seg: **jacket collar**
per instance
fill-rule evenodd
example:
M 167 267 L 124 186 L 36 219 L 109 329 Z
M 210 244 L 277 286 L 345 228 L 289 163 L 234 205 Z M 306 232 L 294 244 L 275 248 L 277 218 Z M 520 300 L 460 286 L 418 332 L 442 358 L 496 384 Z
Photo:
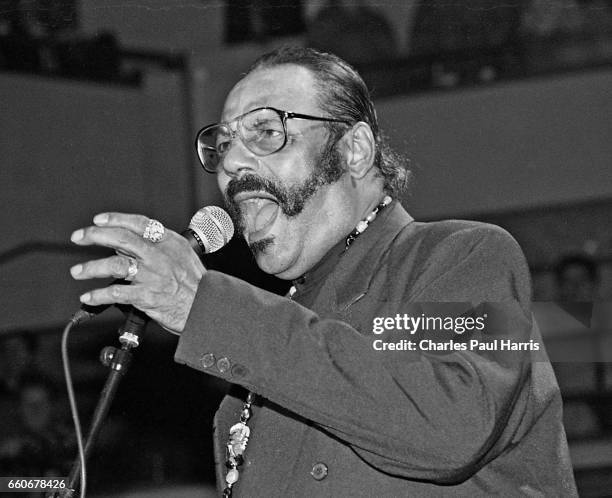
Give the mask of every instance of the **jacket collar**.
M 386 209 L 381 212 L 377 218 L 351 245 L 341 258 L 331 275 L 336 295 L 336 305 L 338 310 L 344 310 L 365 295 L 368 289 L 375 270 L 391 244 L 402 229 L 414 220 L 404 209 L 398 201 L 393 201 Z

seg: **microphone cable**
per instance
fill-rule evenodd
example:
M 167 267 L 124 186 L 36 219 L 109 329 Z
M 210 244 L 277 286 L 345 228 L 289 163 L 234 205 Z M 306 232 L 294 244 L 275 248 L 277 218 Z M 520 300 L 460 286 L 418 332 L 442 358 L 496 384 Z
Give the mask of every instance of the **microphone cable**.
M 62 333 L 61 344 L 62 363 L 70 408 L 72 418 L 77 442 L 78 456 L 80 467 L 80 498 L 85 498 L 87 481 L 86 480 L 87 473 L 81 426 L 77 406 L 70 367 L 67 344 L 69 335 L 73 327 L 79 323 L 85 318 L 81 309 L 69 320 Z

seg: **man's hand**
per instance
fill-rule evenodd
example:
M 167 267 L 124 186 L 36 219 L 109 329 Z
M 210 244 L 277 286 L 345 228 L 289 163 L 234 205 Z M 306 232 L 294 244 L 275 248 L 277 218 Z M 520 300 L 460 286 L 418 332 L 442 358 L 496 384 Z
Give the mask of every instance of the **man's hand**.
M 114 213 L 103 213 L 94 217 L 94 226 L 75 231 L 70 238 L 77 245 L 99 245 L 114 249 L 117 255 L 76 265 L 70 269 L 71 275 L 78 280 L 93 278 L 126 278 L 129 274 L 131 258 L 132 285 L 112 285 L 87 292 L 80 297 L 81 302 L 91 305 L 119 303 L 132 305 L 141 310 L 169 331 L 179 333 L 183 330 L 197 291 L 198 285 L 205 271 L 204 266 L 186 240 L 177 233 L 167 229 L 159 242 L 154 243 L 142 237 L 150 219 L 141 215 Z

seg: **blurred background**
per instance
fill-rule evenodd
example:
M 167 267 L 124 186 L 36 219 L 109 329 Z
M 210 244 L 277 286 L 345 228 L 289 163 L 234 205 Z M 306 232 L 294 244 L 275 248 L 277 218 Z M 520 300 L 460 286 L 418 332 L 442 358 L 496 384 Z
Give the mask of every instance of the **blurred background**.
M 415 180 L 403 203 L 417 219 L 466 218 L 501 224 L 520 242 L 533 272 L 535 308 L 553 358 L 564 398 L 566 427 L 581 496 L 612 496 L 612 367 L 604 361 L 612 350 L 609 307 L 612 285 L 612 5 L 609 0 L 340 1 L 310 0 L 211 1 L 0 0 L 0 360 L 0 475 L 66 475 L 76 451 L 63 386 L 59 348 L 61 328 L 77 307 L 78 295 L 91 285 L 74 282 L 67 271 L 73 264 L 106 252 L 69 245 L 70 232 L 89 223 L 95 213 L 108 210 L 145 213 L 176 229 L 184 228 L 192 214 L 203 205 L 221 203 L 214 178 L 201 171 L 193 146 L 196 130 L 218 120 L 226 93 L 257 56 L 283 44 L 307 45 L 334 52 L 356 66 L 372 91 L 381 125 L 395 148 L 410 159 Z M 212 417 L 227 385 L 172 362 L 177 339 L 151 325 L 116 399 L 90 464 L 90 496 L 207 496 L 214 483 L 211 434 Z M 122 313 L 111 310 L 73 332 L 70 349 L 82 419 L 86 427 L 107 374 L 97 355 L 102 347 L 115 344 Z M 224 269 L 268 289 L 283 293 L 286 285 L 258 272 L 239 240 L 208 260 L 209 266 Z M 580 361 L 566 355 L 567 351 L 586 352 Z

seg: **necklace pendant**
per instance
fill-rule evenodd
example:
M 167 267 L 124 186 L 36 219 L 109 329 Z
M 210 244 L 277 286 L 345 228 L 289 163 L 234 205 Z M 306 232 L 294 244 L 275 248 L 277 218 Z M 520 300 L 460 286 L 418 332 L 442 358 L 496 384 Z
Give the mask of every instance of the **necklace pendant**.
M 246 449 L 250 435 L 250 428 L 245 423 L 239 422 L 230 428 L 230 436 L 227 445 L 228 452 L 231 457 L 241 456 Z

